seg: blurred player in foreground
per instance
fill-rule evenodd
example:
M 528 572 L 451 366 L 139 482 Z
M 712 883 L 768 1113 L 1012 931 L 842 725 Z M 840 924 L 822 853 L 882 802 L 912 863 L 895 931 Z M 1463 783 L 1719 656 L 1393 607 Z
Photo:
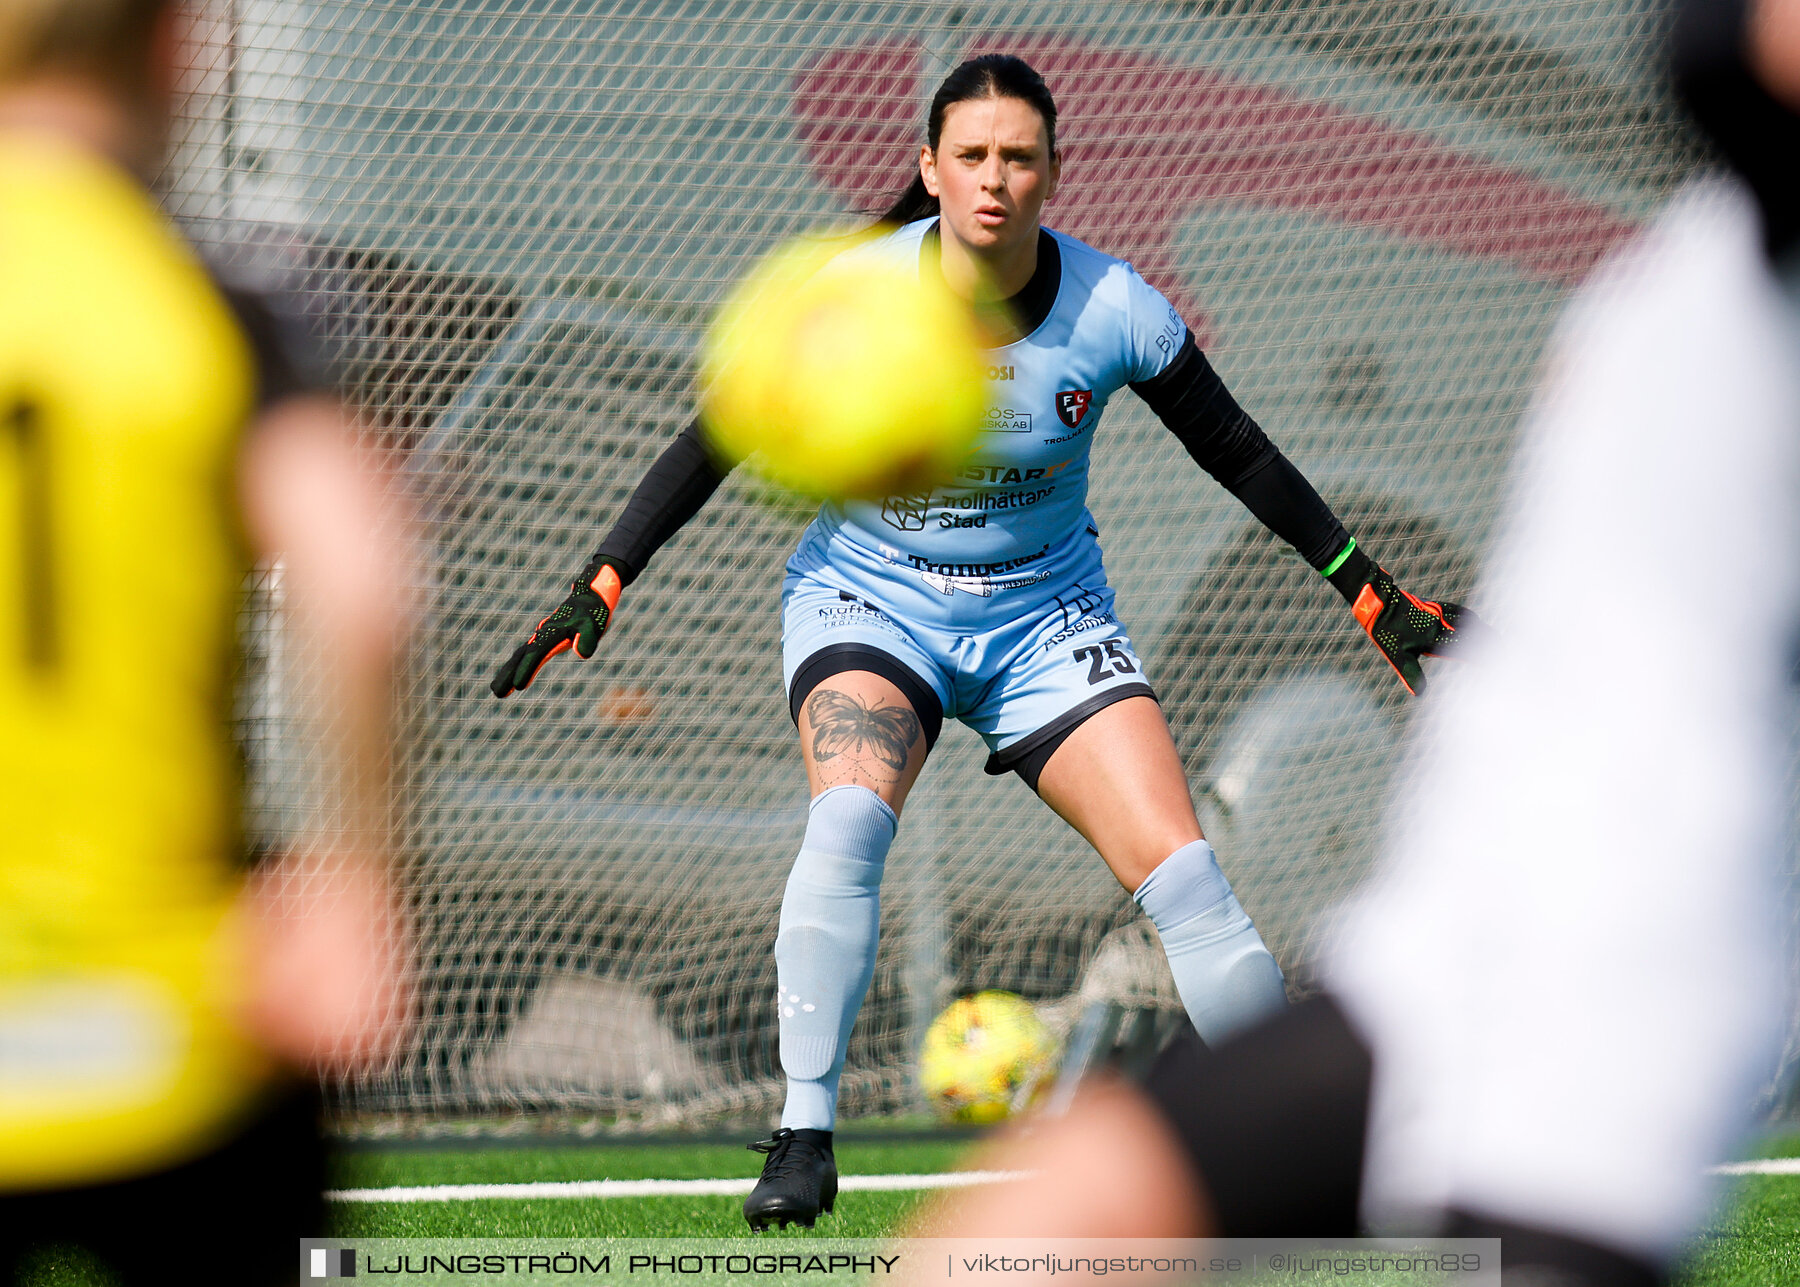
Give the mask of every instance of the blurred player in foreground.
M 933 1234 L 1342 1236 L 1366 1230 L 1500 1238 L 1510 1281 L 1645 1285 L 1660 1280 L 1714 1197 L 1705 1170 L 1732 1149 L 1784 1023 L 1778 884 L 1789 803 L 1785 783 L 1800 576 L 1800 325 L 1793 292 L 1800 214 L 1800 0 L 1696 0 L 1681 12 L 1676 50 L 1680 88 L 1739 175 L 1691 185 L 1637 242 L 1603 266 L 1570 307 L 1524 441 L 1520 492 L 1494 546 L 1484 587 L 1503 632 L 1476 642 L 1423 721 L 1411 790 L 1389 831 L 1383 870 L 1341 918 L 1323 962 L 1327 992 L 1207 1054 L 1181 1047 L 1153 1075 L 1148 1095 L 1114 1084 L 978 1165 L 1037 1170 L 1038 1179 L 960 1195 L 926 1223 Z
M 358 463 L 343 412 L 281 343 L 275 317 L 250 299 L 229 300 L 158 211 L 144 184 L 163 151 L 177 81 L 178 15 L 170 0 L 6 0 L 0 7 L 0 785 L 0 1228 L 0 1278 L 10 1283 L 37 1244 L 81 1243 L 129 1284 L 168 1281 L 172 1248 L 184 1241 L 218 1260 L 216 1282 L 293 1282 L 297 1237 L 322 1232 L 315 1104 L 294 1073 L 366 1059 L 390 1042 L 403 997 L 381 841 L 389 680 L 398 630 L 397 560 L 376 539 L 383 489 Z M 243 878 L 237 757 L 230 731 L 237 613 L 251 554 L 283 555 L 290 621 L 330 659 L 324 694 L 339 721 L 345 834 Z

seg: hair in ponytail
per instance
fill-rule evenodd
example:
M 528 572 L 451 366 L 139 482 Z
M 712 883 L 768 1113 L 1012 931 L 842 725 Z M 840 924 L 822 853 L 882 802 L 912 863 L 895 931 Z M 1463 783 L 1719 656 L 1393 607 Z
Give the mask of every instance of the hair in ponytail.
M 944 118 L 949 107 L 961 102 L 993 98 L 1014 98 L 1031 104 L 1044 120 L 1051 153 L 1055 154 L 1056 105 L 1042 77 L 1024 61 L 1012 55 L 987 54 L 962 62 L 945 78 L 932 99 L 927 122 L 927 141 L 934 154 L 939 146 Z M 880 216 L 879 223 L 904 224 L 939 214 L 939 200 L 927 191 L 922 176 L 915 172 L 911 182 L 898 199 Z

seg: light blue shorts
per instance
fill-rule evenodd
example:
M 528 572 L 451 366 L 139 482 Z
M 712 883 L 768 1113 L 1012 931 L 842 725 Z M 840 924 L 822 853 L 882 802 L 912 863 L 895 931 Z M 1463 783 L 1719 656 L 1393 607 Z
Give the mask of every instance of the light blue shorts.
M 784 678 L 794 719 L 811 691 L 833 674 L 860 669 L 883 675 L 908 695 L 931 745 L 946 717 L 959 719 L 981 736 L 989 748 L 988 774 L 1018 771 L 1035 790 L 1038 770 L 1067 735 L 1098 710 L 1127 697 L 1155 695 L 1115 609 L 1096 541 L 1055 564 L 1015 578 L 934 578 L 845 549 L 843 541 L 805 541 L 789 563 L 782 597 Z

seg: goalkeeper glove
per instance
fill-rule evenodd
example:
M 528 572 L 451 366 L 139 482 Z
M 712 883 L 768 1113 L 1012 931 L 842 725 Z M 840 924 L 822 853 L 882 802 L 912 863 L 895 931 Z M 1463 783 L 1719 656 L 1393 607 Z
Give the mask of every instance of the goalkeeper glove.
M 1352 543 L 1324 575 L 1349 603 L 1357 620 L 1411 694 L 1421 693 L 1426 686 L 1420 656 L 1449 656 L 1485 627 L 1470 609 L 1454 603 L 1423 600 L 1397 587 L 1392 577 Z
M 618 570 L 611 561 L 597 556 L 575 577 L 570 594 L 552 613 L 540 621 L 530 636 L 503 665 L 489 686 L 495 697 L 502 698 L 528 687 L 546 661 L 572 647 L 583 660 L 592 656 L 609 623 L 623 588 Z

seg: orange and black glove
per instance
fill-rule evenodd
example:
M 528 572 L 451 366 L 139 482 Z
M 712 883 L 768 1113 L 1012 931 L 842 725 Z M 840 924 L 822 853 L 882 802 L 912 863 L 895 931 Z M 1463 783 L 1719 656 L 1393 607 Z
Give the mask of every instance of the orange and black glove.
M 1390 575 L 1352 543 L 1324 573 L 1329 581 L 1348 601 L 1357 620 L 1412 695 L 1421 693 L 1426 685 L 1420 656 L 1450 656 L 1486 627 L 1470 609 L 1454 603 L 1423 600 L 1399 588 Z
M 624 584 L 617 568 L 611 560 L 596 556 L 576 577 L 568 597 L 549 615 L 540 621 L 530 636 L 501 667 L 490 686 L 495 697 L 502 698 L 528 687 L 547 660 L 571 648 L 584 660 L 592 656 L 618 602 Z

